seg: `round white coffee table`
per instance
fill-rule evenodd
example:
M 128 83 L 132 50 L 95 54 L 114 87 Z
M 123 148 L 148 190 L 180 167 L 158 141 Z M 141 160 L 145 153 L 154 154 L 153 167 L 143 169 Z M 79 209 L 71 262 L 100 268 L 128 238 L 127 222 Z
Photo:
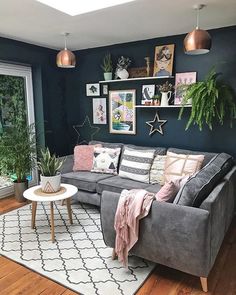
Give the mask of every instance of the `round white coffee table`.
M 26 190 L 23 194 L 25 198 L 32 201 L 32 216 L 31 225 L 32 229 L 35 228 L 35 220 L 36 216 L 37 202 L 50 202 L 51 220 L 51 236 L 52 242 L 55 242 L 54 225 L 54 215 L 53 202 L 60 200 L 66 200 L 67 207 L 69 219 L 71 225 L 73 223 L 72 218 L 71 206 L 70 201 L 71 197 L 77 193 L 78 191 L 77 187 L 74 186 L 69 184 L 63 184 L 62 182 L 60 191 L 55 193 L 46 193 L 42 192 L 41 187 L 40 185 L 35 186 L 30 188 Z

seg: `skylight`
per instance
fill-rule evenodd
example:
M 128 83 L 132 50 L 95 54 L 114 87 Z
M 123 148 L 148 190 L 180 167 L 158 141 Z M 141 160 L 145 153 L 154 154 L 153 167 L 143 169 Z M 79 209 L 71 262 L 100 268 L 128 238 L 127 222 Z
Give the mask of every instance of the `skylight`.
M 73 16 L 90 12 L 110 7 L 119 5 L 130 2 L 134 1 L 136 0 L 35 0 L 53 8 L 70 15 Z

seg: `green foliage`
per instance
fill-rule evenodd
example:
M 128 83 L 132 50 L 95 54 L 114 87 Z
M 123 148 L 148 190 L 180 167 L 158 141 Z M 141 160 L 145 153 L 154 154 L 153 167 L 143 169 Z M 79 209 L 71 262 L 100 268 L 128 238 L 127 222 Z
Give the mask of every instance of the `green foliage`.
M 111 55 L 112 54 L 108 53 L 104 56 L 103 61 L 103 65 L 102 63 L 101 67 L 105 73 L 112 72 L 113 70 L 113 66 L 112 62 Z
M 40 160 L 37 164 L 40 171 L 43 176 L 55 176 L 59 171 L 64 161 L 64 159 L 61 159 L 57 158 L 55 154 L 51 155 L 49 148 L 46 148 L 46 150 L 41 150 L 41 155 Z
M 188 85 L 184 85 L 184 89 L 185 93 L 183 101 L 183 105 L 180 111 L 179 115 L 179 119 L 181 119 L 184 110 L 184 106 L 190 98 L 192 101 L 192 107 L 190 116 L 186 126 L 186 131 L 192 123 L 197 125 L 201 131 L 205 122 L 212 131 L 212 124 L 216 118 L 222 126 L 226 117 L 230 119 L 230 126 L 232 127 L 233 120 L 236 119 L 236 110 L 235 95 L 232 89 L 229 85 L 224 84 L 219 78 L 219 73 L 216 73 L 214 69 L 209 72 L 204 81 L 198 82 Z
M 0 119 L 2 127 L 0 137 L 0 171 L 2 174 L 9 175 L 16 174 L 17 182 L 21 182 L 26 181 L 26 177 L 34 166 L 35 161 L 36 145 L 34 125 L 28 126 L 27 121 L 26 110 L 24 96 L 24 78 L 2 75 L 0 77 Z

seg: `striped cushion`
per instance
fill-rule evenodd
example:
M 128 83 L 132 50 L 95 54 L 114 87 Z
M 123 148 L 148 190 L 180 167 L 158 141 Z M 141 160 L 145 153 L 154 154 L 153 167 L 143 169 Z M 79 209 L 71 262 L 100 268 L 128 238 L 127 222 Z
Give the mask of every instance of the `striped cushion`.
M 119 176 L 146 183 L 149 183 L 149 175 L 151 166 L 153 161 L 155 150 L 141 150 L 125 147 L 119 171 Z

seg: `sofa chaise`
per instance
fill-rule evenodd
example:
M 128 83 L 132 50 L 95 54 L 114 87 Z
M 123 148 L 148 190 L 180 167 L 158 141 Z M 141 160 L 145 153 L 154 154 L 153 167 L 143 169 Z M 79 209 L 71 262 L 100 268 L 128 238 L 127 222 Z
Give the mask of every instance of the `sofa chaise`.
M 207 293 L 207 278 L 216 258 L 225 235 L 228 229 L 233 217 L 235 209 L 236 185 L 236 166 L 231 163 L 231 165 L 222 164 L 222 169 L 226 173 L 218 173 L 219 177 L 215 181 L 215 185 L 205 192 L 205 186 L 210 185 L 208 180 L 201 190 L 206 194 L 199 195 L 203 201 L 198 204 L 190 204 L 186 203 L 186 196 L 196 193 L 196 188 L 190 186 L 190 190 L 180 192 L 182 197 L 176 197 L 173 203 L 161 202 L 154 201 L 152 207 L 148 216 L 140 221 L 140 230 L 139 239 L 136 245 L 132 249 L 131 253 L 135 255 L 163 265 L 200 277 L 203 290 Z M 101 207 L 101 221 L 104 240 L 107 246 L 114 248 L 115 241 L 114 219 L 120 193 L 124 189 L 141 188 L 151 192 L 157 192 L 160 188 L 159 184 L 149 184 L 106 174 L 87 172 L 73 172 L 73 154 L 67 157 L 62 170 L 62 182 L 69 183 L 76 185 L 79 189 L 77 199 L 81 202 L 89 203 Z M 167 150 L 179 154 L 202 154 L 205 156 L 203 164 L 203 168 L 217 170 L 214 164 L 217 153 L 198 152 L 173 148 L 165 149 L 167 148 L 156 147 L 156 154 L 166 155 Z M 89 144 L 95 144 L 100 143 L 106 147 L 122 147 L 127 146 L 139 149 L 149 149 L 151 148 L 129 145 L 93 141 Z M 202 178 L 206 178 L 203 173 Z M 201 178 L 201 174 L 197 177 Z

